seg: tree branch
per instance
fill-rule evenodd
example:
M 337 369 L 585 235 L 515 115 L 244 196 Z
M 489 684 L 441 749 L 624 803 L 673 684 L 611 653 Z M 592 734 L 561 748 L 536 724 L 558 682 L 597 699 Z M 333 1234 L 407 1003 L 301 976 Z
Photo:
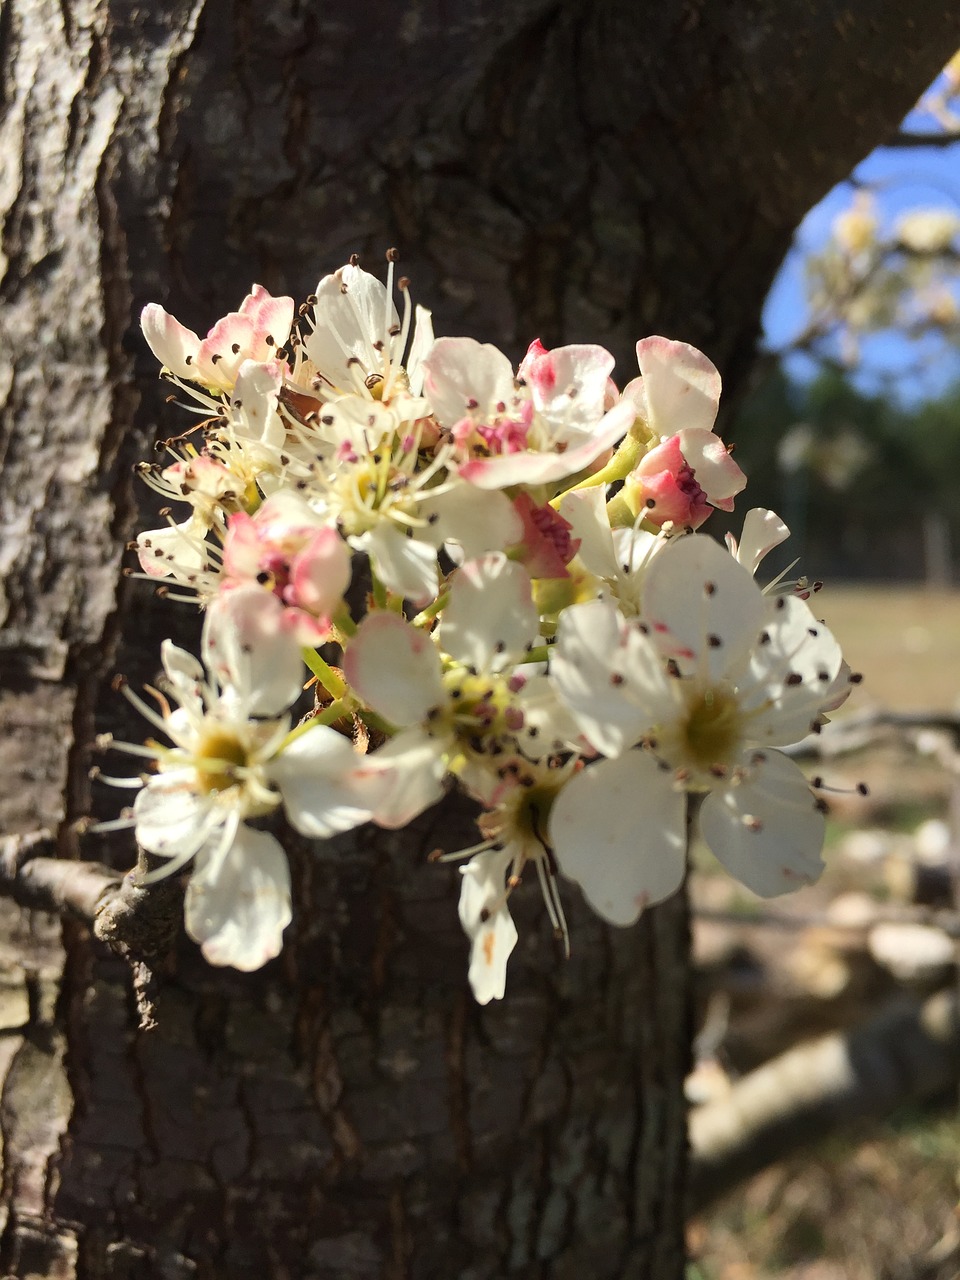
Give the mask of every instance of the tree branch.
M 960 141 L 960 130 L 954 130 L 938 132 L 916 131 L 901 130 L 881 145 L 887 148 L 910 148 L 920 146 L 930 146 L 940 148 L 948 147 Z
M 693 1109 L 690 1116 L 691 1165 L 690 1206 L 695 1211 L 768 1165 L 792 1155 L 802 1147 L 863 1118 L 884 1118 L 894 1107 L 929 1099 L 955 1086 L 960 1078 L 960 1001 L 954 992 L 942 992 L 924 1001 L 897 999 L 866 1024 L 849 1032 L 836 1033 L 787 1051 L 738 1081 L 727 1096 Z

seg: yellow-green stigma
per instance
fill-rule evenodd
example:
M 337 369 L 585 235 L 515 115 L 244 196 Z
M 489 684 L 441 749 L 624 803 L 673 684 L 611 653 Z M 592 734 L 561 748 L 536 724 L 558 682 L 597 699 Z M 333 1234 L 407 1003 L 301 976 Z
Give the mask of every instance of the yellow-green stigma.
M 222 729 L 213 728 L 204 733 L 197 752 L 197 777 L 198 789 L 206 793 L 218 792 L 229 788 L 238 781 L 237 770 L 248 766 L 248 756 L 246 748 L 235 735 Z
M 732 692 L 721 687 L 697 691 L 691 702 L 683 733 L 683 742 L 694 763 L 700 768 L 708 769 L 712 766 L 726 764 L 734 753 L 741 738 L 741 714 L 737 698 Z

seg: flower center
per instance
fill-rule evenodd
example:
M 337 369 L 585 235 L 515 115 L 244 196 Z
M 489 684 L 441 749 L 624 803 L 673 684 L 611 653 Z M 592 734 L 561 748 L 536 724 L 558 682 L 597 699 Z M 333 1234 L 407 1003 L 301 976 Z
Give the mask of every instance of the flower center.
M 248 755 L 246 747 L 235 734 L 221 728 L 211 728 L 202 735 L 196 755 L 198 788 L 201 792 L 208 793 L 222 791 L 232 786 L 238 781 L 237 770 L 248 766 Z
M 682 740 L 689 755 L 697 766 L 706 769 L 713 765 L 727 763 L 739 744 L 741 736 L 741 716 L 738 702 L 734 693 L 721 686 L 698 691 L 689 705 L 687 718 L 682 733 Z

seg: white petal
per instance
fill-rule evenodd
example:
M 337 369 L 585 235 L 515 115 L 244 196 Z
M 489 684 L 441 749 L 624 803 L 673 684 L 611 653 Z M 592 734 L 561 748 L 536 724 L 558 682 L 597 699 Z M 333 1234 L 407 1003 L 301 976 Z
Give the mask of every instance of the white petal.
M 483 490 L 462 481 L 432 497 L 428 491 L 419 505 L 419 514 L 428 520 L 434 518 L 427 535 L 434 544 L 453 543 L 462 548 L 463 558 L 470 559 L 492 550 L 498 550 L 519 543 L 523 536 L 523 522 L 509 498 L 499 490 Z
M 312 837 L 325 838 L 350 829 L 370 820 L 376 791 L 367 782 L 364 772 L 364 757 L 358 755 L 347 738 L 327 726 L 315 725 L 297 737 L 276 757 L 265 766 L 264 774 L 280 791 L 289 821 L 299 832 Z
M 200 944 L 206 961 L 215 965 L 228 965 L 243 971 L 255 970 L 280 953 L 282 945 L 282 932 L 292 919 L 289 871 L 286 856 L 278 841 L 271 835 L 241 824 L 233 842 L 222 858 L 198 863 L 188 885 L 185 902 L 185 924 L 188 935 Z
M 701 352 L 688 344 L 654 336 L 637 343 L 637 356 L 642 378 L 641 387 L 647 424 L 663 439 L 685 428 L 698 427 L 710 430 L 716 418 L 721 388 L 720 374 L 710 360 Z
M 136 837 L 139 844 L 149 852 L 162 857 L 184 859 L 194 855 L 209 838 L 220 823 L 221 816 L 210 796 L 197 794 L 195 790 L 196 776 L 192 769 L 181 769 L 154 776 L 138 794 L 133 807 L 136 821 Z
M 562 873 L 580 884 L 590 905 L 608 922 L 623 926 L 634 923 L 645 907 L 669 897 L 681 885 L 685 871 L 685 795 L 672 787 L 670 775 L 661 771 L 652 756 L 635 750 L 615 760 L 604 760 L 586 767 L 566 784 L 555 801 L 550 816 L 550 839 Z
M 711 793 L 703 802 L 699 822 L 703 839 L 730 873 L 757 894 L 767 897 L 791 891 L 817 880 L 823 868 L 821 853 L 825 823 L 803 774 L 791 760 L 775 751 L 768 751 L 746 782 Z
M 443 613 L 439 633 L 441 647 L 456 660 L 481 672 L 493 672 L 520 659 L 535 642 L 539 631 L 539 612 L 533 603 L 530 577 L 522 566 L 509 560 L 501 552 L 493 552 L 464 564 L 454 575 L 449 602 Z
M 836 679 L 842 665 L 842 655 L 838 644 L 826 626 L 818 620 L 806 604 L 797 597 L 779 597 L 770 603 L 767 626 L 763 629 L 764 642 L 757 645 L 751 655 L 749 672 L 741 683 L 743 704 L 763 708 L 750 719 L 749 734 L 751 741 L 776 745 L 788 745 L 804 737 L 824 706 L 829 705 L 836 693 Z
M 517 942 L 518 934 L 505 902 L 505 878 L 512 856 L 507 850 L 477 855 L 461 869 L 462 877 L 459 910 L 461 923 L 472 945 L 468 978 L 476 1000 L 481 1004 L 504 997 L 507 961 Z
M 625 622 L 612 600 L 598 600 L 572 606 L 560 614 L 557 643 L 551 654 L 550 677 L 561 699 L 570 709 L 593 748 L 608 756 L 617 756 L 674 708 L 659 654 L 637 629 Z
M 344 670 L 350 684 L 370 707 L 393 725 L 406 726 L 422 722 L 430 710 L 445 701 L 441 661 L 435 645 L 428 634 L 414 627 L 398 615 L 388 612 L 368 614 L 350 642 L 344 658 Z
M 423 363 L 435 340 L 431 312 L 419 304 L 415 308 L 413 335 L 405 365 L 411 392 L 416 398 L 422 395 L 424 375 Z
M 369 555 L 375 572 L 387 589 L 422 608 L 437 595 L 438 583 L 437 550 L 427 542 L 414 537 L 408 537 L 391 521 L 382 518 L 373 530 L 348 539 L 351 545 Z
M 742 532 L 736 552 L 736 557 L 751 573 L 755 573 L 757 567 L 766 554 L 789 537 L 789 529 L 777 514 L 770 510 L 761 508 L 753 508 L 747 512 L 744 518 Z
M 649 564 L 643 590 L 643 615 L 657 635 L 663 636 L 665 652 L 675 657 L 684 673 L 694 672 L 713 683 L 738 668 L 758 638 L 769 605 L 751 575 L 713 539 L 705 535 L 692 534 L 670 542 Z
M 202 635 L 203 662 L 223 686 L 228 686 L 247 715 L 262 716 L 276 715 L 294 703 L 302 690 L 305 674 L 298 638 L 280 600 L 256 585 L 232 588 L 220 594 L 209 604 Z
M 141 326 L 145 339 L 159 362 L 178 377 L 186 379 L 195 379 L 198 374 L 193 364 L 200 346 L 200 339 L 196 333 L 188 329 L 156 303 L 145 306 L 141 314 Z
M 378 825 L 389 828 L 400 828 L 441 798 L 444 792 L 443 781 L 446 773 L 445 756 L 446 742 L 414 728 L 405 730 L 365 759 L 364 768 L 369 771 L 374 797 L 372 818 Z
M 347 366 L 351 357 L 359 360 L 365 373 L 382 368 L 383 356 L 374 350 L 374 342 L 388 340 L 386 329 L 398 323 L 397 312 L 391 301 L 388 308 L 385 286 L 373 276 L 359 268 L 348 265 L 319 281 L 316 292 L 315 329 L 304 338 L 304 346 L 309 357 L 337 386 L 348 389 L 355 385 Z
M 467 415 L 469 405 L 476 404 L 482 413 L 500 402 L 508 403 L 516 394 L 513 368 L 506 356 L 491 344 L 482 344 L 471 338 L 444 338 L 436 340 L 422 364 L 424 372 L 424 391 L 443 427 L 452 427 Z
M 566 493 L 559 504 L 559 514 L 572 525 L 572 538 L 579 539 L 581 544 L 577 553 L 578 557 L 590 572 L 604 578 L 615 578 L 619 572 L 606 505 L 607 499 L 605 486 L 598 486 Z

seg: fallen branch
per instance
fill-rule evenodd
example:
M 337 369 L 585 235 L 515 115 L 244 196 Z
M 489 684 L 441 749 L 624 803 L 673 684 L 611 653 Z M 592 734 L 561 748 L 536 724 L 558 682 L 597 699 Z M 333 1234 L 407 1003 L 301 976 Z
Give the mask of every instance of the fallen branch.
M 955 992 L 942 992 L 922 1002 L 898 998 L 873 1019 L 850 1032 L 833 1034 L 787 1051 L 741 1079 L 726 1096 L 693 1109 L 690 1116 L 691 1172 L 689 1193 L 691 1210 L 698 1210 L 756 1172 L 797 1152 L 800 1148 L 865 1118 L 882 1118 L 904 1103 L 925 1101 L 957 1085 L 960 1080 L 960 1002 Z

